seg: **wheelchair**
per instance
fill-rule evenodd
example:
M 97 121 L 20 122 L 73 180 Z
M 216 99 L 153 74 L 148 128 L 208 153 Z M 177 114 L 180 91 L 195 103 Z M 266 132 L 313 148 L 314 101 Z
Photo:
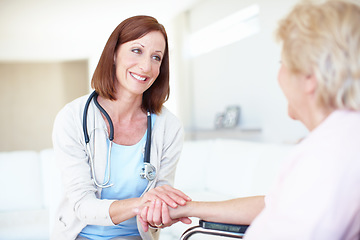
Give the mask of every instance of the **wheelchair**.
M 199 225 L 188 228 L 181 236 L 180 240 L 185 240 L 189 239 L 192 235 L 197 234 L 215 235 L 216 236 L 235 238 L 242 239 L 249 225 L 241 225 L 229 224 L 213 222 L 203 221 L 205 220 L 199 220 Z

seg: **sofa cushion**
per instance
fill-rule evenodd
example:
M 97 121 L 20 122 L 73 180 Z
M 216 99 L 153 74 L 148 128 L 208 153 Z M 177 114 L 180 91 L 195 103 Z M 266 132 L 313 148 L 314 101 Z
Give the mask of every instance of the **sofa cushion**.
M 50 231 L 53 227 L 56 213 L 63 193 L 61 179 L 61 173 L 55 161 L 55 155 L 53 149 L 45 149 L 40 152 L 40 156 L 42 168 L 42 174 L 44 194 L 44 202 L 46 207 L 49 211 L 49 224 Z
M 262 145 L 256 143 L 233 140 L 217 139 L 212 151 L 211 158 L 209 162 L 206 179 L 206 189 L 212 192 L 216 192 L 233 197 L 240 197 L 247 195 L 252 186 L 250 181 L 253 177 L 255 169 L 261 150 Z
M 41 209 L 39 210 L 32 210 L 0 212 L 0 239 L 7 240 L 49 240 L 49 228 L 48 211 L 45 209 Z
M 273 144 L 258 142 L 253 142 L 237 140 L 233 140 L 217 139 L 214 144 L 206 176 L 206 190 L 213 192 L 217 192 L 232 197 L 240 197 L 266 194 L 270 185 L 277 174 L 278 170 L 285 158 L 286 153 L 290 150 L 291 146 Z
M 210 158 L 212 153 L 213 140 L 205 140 L 203 141 L 185 141 L 183 148 L 177 167 L 174 186 L 179 189 L 185 192 L 200 189 L 204 189 L 206 184 L 204 180 L 206 175 L 207 170 L 206 169 Z
M 40 209 L 44 207 L 41 177 L 40 159 L 38 153 L 34 151 L 15 151 L 11 152 L 0 152 L 0 170 L 1 168 L 0 181 L 2 184 L 2 195 L 0 199 L 0 211 L 24 210 L 35 209 Z
M 61 178 L 60 171 L 55 162 L 55 157 L 53 149 L 45 149 L 39 152 L 40 157 L 42 176 L 43 197 L 45 206 L 48 208 L 52 203 L 60 198 L 62 191 Z

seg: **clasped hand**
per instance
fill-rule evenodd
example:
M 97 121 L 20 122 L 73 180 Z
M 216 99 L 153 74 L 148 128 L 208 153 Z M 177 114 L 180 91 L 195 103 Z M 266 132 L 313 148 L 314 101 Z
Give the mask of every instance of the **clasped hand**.
M 141 224 L 145 232 L 149 230 L 149 225 L 154 227 L 161 227 L 161 228 L 170 226 L 176 222 L 180 221 L 186 224 L 190 224 L 191 220 L 187 217 L 181 218 L 177 218 L 173 219 L 169 211 L 178 207 L 178 205 L 182 206 L 186 205 L 186 202 L 191 201 L 191 198 L 179 190 L 172 187 L 168 185 L 164 185 L 155 188 L 145 193 L 141 199 L 140 206 L 134 210 L 138 216 Z

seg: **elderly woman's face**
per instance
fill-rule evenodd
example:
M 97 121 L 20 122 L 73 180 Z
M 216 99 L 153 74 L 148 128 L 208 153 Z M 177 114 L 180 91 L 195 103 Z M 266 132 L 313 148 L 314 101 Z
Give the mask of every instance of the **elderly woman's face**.
M 279 85 L 285 96 L 288 102 L 288 115 L 293 119 L 297 120 L 301 120 L 302 112 L 305 106 L 304 91 L 303 93 L 302 78 L 305 76 L 296 76 L 290 72 L 288 68 L 282 63 L 282 64 L 279 70 L 278 77 L 278 81 Z
M 153 31 L 138 39 L 124 43 L 119 48 L 115 55 L 114 61 L 116 66 L 117 90 L 122 92 L 126 91 L 131 94 L 140 95 L 150 87 L 159 75 L 161 63 L 165 52 L 165 39 L 161 32 L 157 31 Z

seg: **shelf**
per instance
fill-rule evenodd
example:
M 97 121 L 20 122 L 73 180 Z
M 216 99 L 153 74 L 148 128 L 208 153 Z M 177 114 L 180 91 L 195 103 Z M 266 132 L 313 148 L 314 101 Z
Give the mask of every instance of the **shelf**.
M 185 131 L 185 139 L 188 140 L 195 140 L 216 139 L 220 138 L 225 139 L 236 139 L 243 140 L 260 141 L 261 139 L 262 133 L 261 128 L 244 128 L 238 127 L 237 128 L 233 128 L 211 129 L 201 129 L 191 130 Z

